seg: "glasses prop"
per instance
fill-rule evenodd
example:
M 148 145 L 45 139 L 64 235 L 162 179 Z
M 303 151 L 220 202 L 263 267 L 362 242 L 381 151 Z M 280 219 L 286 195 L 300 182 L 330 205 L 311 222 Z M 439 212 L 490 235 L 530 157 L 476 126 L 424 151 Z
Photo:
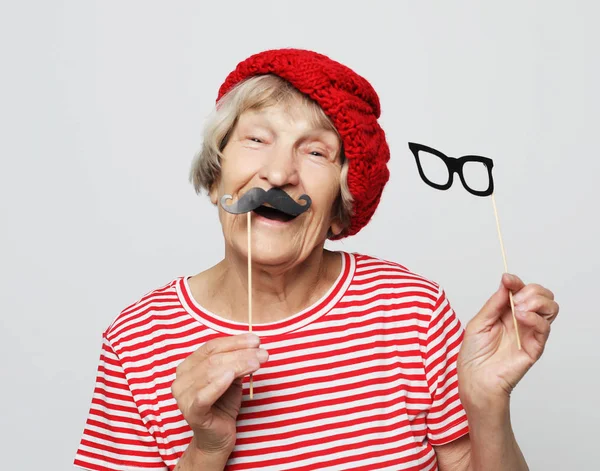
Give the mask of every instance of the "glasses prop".
M 467 155 L 460 157 L 451 157 L 431 147 L 409 141 L 409 147 L 415 158 L 419 174 L 425 183 L 438 190 L 448 190 L 453 184 L 454 175 L 457 174 L 463 186 L 469 193 L 480 197 L 491 196 L 505 272 L 508 272 L 506 257 L 500 226 L 497 208 L 494 196 L 494 184 L 492 172 L 493 166 L 493 160 L 487 157 L 475 155 Z M 508 291 L 516 335 L 517 348 L 521 351 L 521 345 L 512 292 Z

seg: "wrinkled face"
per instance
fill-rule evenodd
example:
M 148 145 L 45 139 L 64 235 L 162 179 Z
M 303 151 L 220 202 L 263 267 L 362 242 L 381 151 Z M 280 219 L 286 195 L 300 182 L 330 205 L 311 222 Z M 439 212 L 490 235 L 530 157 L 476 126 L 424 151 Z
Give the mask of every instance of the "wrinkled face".
M 335 235 L 343 230 L 339 221 L 332 219 L 333 207 L 340 190 L 340 142 L 335 132 L 312 126 L 308 110 L 300 102 L 287 108 L 281 105 L 271 106 L 259 111 L 250 110 L 240 116 L 224 150 L 219 181 L 213 187 L 210 192 L 211 201 L 217 206 L 222 195 L 230 194 L 235 202 L 249 189 L 257 186 L 266 190 L 275 187 L 285 190 L 296 202 L 301 195 L 306 194 L 312 199 L 312 205 L 305 213 L 293 218 L 268 208 L 260 208 L 252 212 L 252 259 L 264 264 L 289 266 L 304 260 L 317 248 L 321 249 L 330 228 Z M 247 252 L 247 214 L 234 215 L 227 212 L 219 206 L 219 213 L 227 250 L 233 250 L 245 256 Z

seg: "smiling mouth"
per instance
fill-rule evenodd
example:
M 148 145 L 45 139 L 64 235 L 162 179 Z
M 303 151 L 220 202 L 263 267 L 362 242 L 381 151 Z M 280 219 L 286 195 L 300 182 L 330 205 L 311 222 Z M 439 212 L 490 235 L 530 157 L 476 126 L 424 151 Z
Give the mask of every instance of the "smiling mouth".
M 296 216 L 292 216 L 269 206 L 263 205 L 254 210 L 253 212 L 259 215 L 268 219 L 283 222 L 287 222 L 291 220 L 295 219 Z

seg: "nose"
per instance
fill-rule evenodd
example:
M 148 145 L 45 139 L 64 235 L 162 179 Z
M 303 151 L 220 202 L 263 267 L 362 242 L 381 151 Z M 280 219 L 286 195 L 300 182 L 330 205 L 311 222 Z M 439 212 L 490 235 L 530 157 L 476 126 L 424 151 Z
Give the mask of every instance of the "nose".
M 273 187 L 283 187 L 287 185 L 292 185 L 294 186 L 299 184 L 299 174 L 297 166 L 297 160 L 293 148 L 285 148 L 282 146 L 276 146 L 269 154 L 259 172 L 259 177 L 265 180 Z

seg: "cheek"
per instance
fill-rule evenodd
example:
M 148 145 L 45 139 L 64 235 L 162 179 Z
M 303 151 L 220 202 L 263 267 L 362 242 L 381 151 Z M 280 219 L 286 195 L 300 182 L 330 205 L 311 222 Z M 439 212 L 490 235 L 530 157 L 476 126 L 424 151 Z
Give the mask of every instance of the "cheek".
M 330 211 L 340 191 L 339 174 L 339 169 L 334 168 L 332 169 L 320 169 L 320 172 L 314 171 L 304 179 L 305 183 L 305 189 L 308 195 L 314 200 L 321 210 L 325 209 Z
M 232 146 L 227 153 L 224 153 L 224 157 L 221 164 L 222 173 L 225 173 L 233 179 L 239 179 L 257 172 L 260 168 L 261 164 L 264 159 L 264 155 L 256 150 L 244 148 L 239 146 Z
M 235 225 L 238 223 L 236 219 L 236 215 L 231 214 L 227 212 L 221 208 L 219 208 L 219 218 L 220 222 L 225 238 L 231 242 L 232 238 L 235 233 Z
M 221 170 L 220 181 L 217 190 L 219 197 L 225 194 L 229 194 L 237 192 L 240 188 L 248 179 L 249 173 L 244 171 L 244 169 L 240 166 L 236 166 L 234 162 L 229 162 L 221 166 Z

